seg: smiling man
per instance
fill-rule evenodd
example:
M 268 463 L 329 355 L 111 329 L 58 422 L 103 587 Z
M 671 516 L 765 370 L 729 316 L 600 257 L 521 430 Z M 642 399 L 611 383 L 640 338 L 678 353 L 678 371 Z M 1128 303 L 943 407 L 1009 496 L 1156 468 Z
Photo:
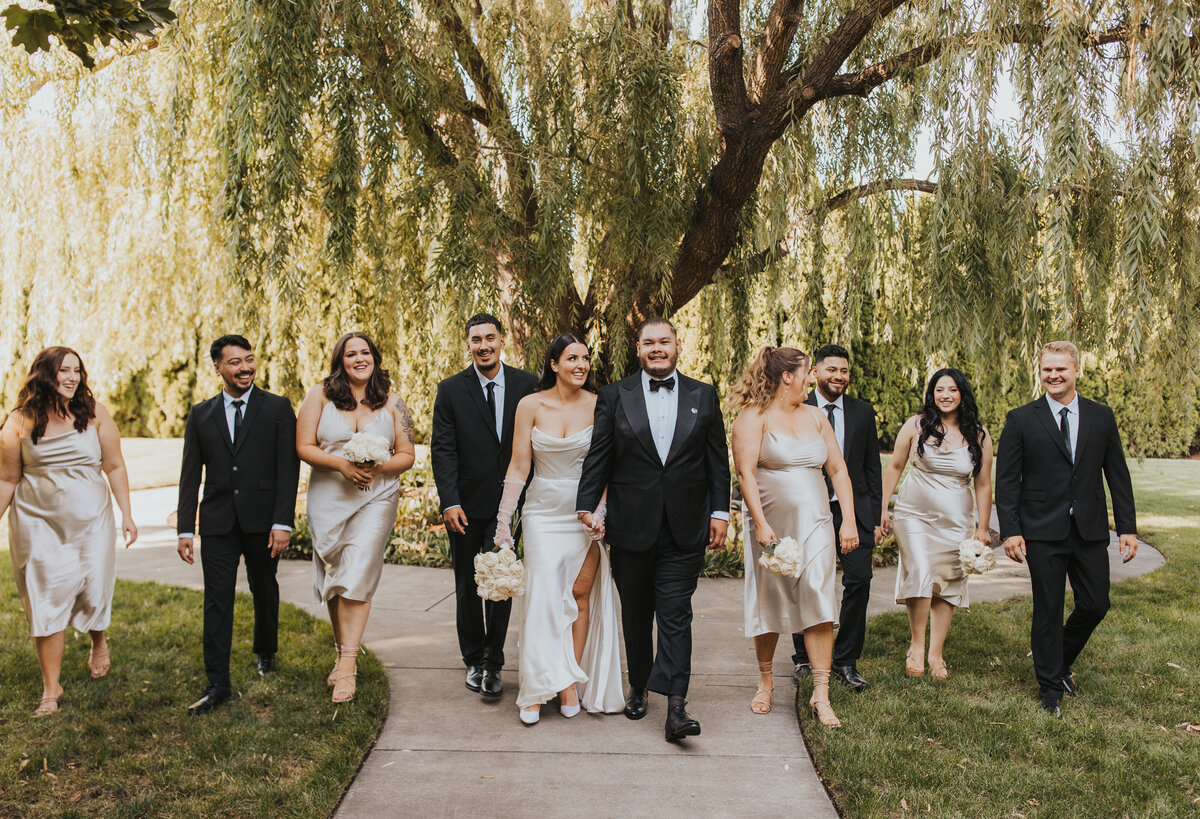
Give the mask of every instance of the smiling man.
M 467 669 L 465 687 L 492 700 L 502 693 L 501 669 L 504 662 L 503 650 L 511 609 L 511 600 L 495 602 L 480 599 L 474 577 L 474 556 L 491 548 L 505 473 L 511 457 L 515 410 L 521 398 L 535 390 L 536 377 L 501 362 L 505 339 L 501 320 L 483 312 L 468 319 L 465 329 L 466 345 L 472 364 L 439 384 L 434 404 L 431 446 L 431 462 L 451 549 L 456 591 L 456 622 L 461 655 Z
M 997 448 L 996 505 L 1004 551 L 1013 561 L 1028 561 L 1033 593 L 1031 645 L 1042 711 L 1060 717 L 1061 695 L 1077 693 L 1072 665 L 1109 608 L 1108 518 L 1102 475 L 1108 484 L 1122 556 L 1127 563 L 1138 549 L 1133 491 L 1125 455 L 1111 408 L 1078 396 L 1075 383 L 1081 373 L 1079 350 L 1069 340 L 1046 343 L 1039 357 L 1040 379 L 1046 395 L 1009 413 Z M 1065 582 L 1069 577 L 1074 597 L 1074 609 L 1063 625 Z

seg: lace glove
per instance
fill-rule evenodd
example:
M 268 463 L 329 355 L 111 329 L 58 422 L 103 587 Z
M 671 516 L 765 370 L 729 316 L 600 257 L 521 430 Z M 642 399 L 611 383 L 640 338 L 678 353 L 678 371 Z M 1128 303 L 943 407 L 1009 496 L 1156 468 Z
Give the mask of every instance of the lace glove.
M 604 533 L 604 524 L 606 516 L 607 506 L 606 501 L 602 500 L 592 515 L 594 524 L 592 528 L 584 527 L 590 540 L 594 541 L 598 541 L 602 540 Z
M 525 485 L 524 481 L 515 478 L 508 477 L 504 478 L 504 487 L 498 511 L 496 531 L 493 541 L 495 545 L 504 548 L 513 548 L 513 540 L 510 525 L 511 519 Z

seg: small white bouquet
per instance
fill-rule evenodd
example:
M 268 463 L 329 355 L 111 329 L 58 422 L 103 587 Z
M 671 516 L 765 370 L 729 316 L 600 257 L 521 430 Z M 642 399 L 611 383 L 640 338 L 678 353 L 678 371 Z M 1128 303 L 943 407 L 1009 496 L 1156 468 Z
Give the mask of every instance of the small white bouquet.
M 497 550 L 477 554 L 474 559 L 474 576 L 479 597 L 492 601 L 503 601 L 523 594 L 525 590 L 525 576 L 523 564 L 517 557 L 511 548 L 505 547 Z
M 959 547 L 959 558 L 961 566 L 966 574 L 982 574 L 992 569 L 997 564 L 991 547 L 975 538 L 971 538 L 962 542 Z
M 764 548 L 759 558 L 759 565 L 774 573 L 798 579 L 802 570 L 802 555 L 797 541 L 791 537 L 786 537 L 781 540 Z
M 342 448 L 347 459 L 357 464 L 379 466 L 388 462 L 392 454 L 390 446 L 385 438 L 381 436 L 364 432 L 355 432 Z

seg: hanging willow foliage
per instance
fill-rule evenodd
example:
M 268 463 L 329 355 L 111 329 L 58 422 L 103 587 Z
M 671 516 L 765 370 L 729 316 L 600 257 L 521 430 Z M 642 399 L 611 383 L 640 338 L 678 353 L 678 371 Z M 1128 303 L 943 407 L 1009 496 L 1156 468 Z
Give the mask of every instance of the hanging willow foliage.
M 199 337 L 232 322 L 258 329 L 272 385 L 294 395 L 319 374 L 330 341 L 350 325 L 368 328 L 401 358 L 396 370 L 418 391 L 462 360 L 457 327 L 476 308 L 498 309 L 512 325 L 512 352 L 534 363 L 548 335 L 566 329 L 587 333 L 610 377 L 628 367 L 630 328 L 649 314 L 677 315 L 694 331 L 694 368 L 727 383 L 760 342 L 840 340 L 868 358 L 878 349 L 909 390 L 936 361 L 966 362 L 1010 404 L 1030 390 L 1031 353 L 1049 337 L 1072 337 L 1091 353 L 1089 361 L 1161 399 L 1157 415 L 1193 418 L 1200 339 L 1199 12 L 1189 0 L 739 0 L 610 2 L 407 0 L 186 0 L 171 4 L 180 21 L 154 41 L 98 55 L 98 71 L 84 76 L 62 56 L 31 59 L 11 48 L 0 61 L 7 179 L 3 208 L 4 343 L 17 352 L 52 329 L 38 311 L 45 276 L 86 282 L 45 295 L 65 310 L 89 293 L 138 307 L 137 319 L 165 316 L 172 331 L 130 328 L 128 314 L 88 318 L 116 325 L 99 339 L 157 346 L 153 353 L 195 373 Z M 924 133 L 936 166 L 930 179 L 908 179 Z M 999 122 L 991 110 L 1009 87 L 1020 116 Z M 56 91 L 53 115 L 28 102 L 48 82 Z M 49 225 L 66 232 L 65 247 L 46 239 Z M 1146 441 L 1155 419 L 1135 418 Z

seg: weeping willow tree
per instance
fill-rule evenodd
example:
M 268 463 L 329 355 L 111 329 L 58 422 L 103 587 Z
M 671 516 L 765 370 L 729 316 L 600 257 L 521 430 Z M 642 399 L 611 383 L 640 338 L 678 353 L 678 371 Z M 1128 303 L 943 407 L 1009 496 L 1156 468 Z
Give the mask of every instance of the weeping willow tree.
M 1175 397 L 1157 404 L 1160 416 L 1194 413 L 1196 362 L 1200 349 L 1199 10 L 1188 0 L 1141 2 L 994 0 L 748 0 L 587 2 L 330 0 L 190 1 L 173 3 L 179 25 L 98 57 L 96 74 L 81 78 L 61 60 L 5 55 L 6 125 L 28 119 L 26 99 L 52 79 L 59 85 L 56 117 L 77 135 L 96 124 L 79 114 L 101 98 L 144 109 L 121 126 L 148 178 L 144 216 L 176 250 L 145 272 L 146 288 L 169 295 L 152 309 L 195 316 L 170 343 L 195 348 L 195 328 L 229 316 L 261 329 L 275 385 L 294 394 L 314 374 L 330 338 L 349 325 L 369 326 L 400 358 L 405 377 L 422 386 L 453 364 L 460 318 L 477 308 L 498 308 L 513 327 L 516 352 L 534 358 L 548 335 L 568 328 L 589 336 L 610 376 L 628 367 L 630 329 L 649 314 L 683 318 L 711 376 L 728 382 L 757 342 L 837 339 L 868 356 L 870 349 L 907 351 L 891 365 L 913 384 L 934 361 L 967 361 L 1005 394 L 1029 389 L 1030 352 L 1049 337 L 1071 336 L 1136 390 Z M 28 123 L 8 137 L 11 174 L 37 142 Z M 30 283 L 28 259 L 4 277 L 6 306 Z M 911 178 L 922 134 L 935 163 L 929 179 Z M 86 179 L 86 172 L 60 154 L 54 159 L 65 179 Z M 992 109 L 1010 96 L 1018 116 L 1000 121 Z

